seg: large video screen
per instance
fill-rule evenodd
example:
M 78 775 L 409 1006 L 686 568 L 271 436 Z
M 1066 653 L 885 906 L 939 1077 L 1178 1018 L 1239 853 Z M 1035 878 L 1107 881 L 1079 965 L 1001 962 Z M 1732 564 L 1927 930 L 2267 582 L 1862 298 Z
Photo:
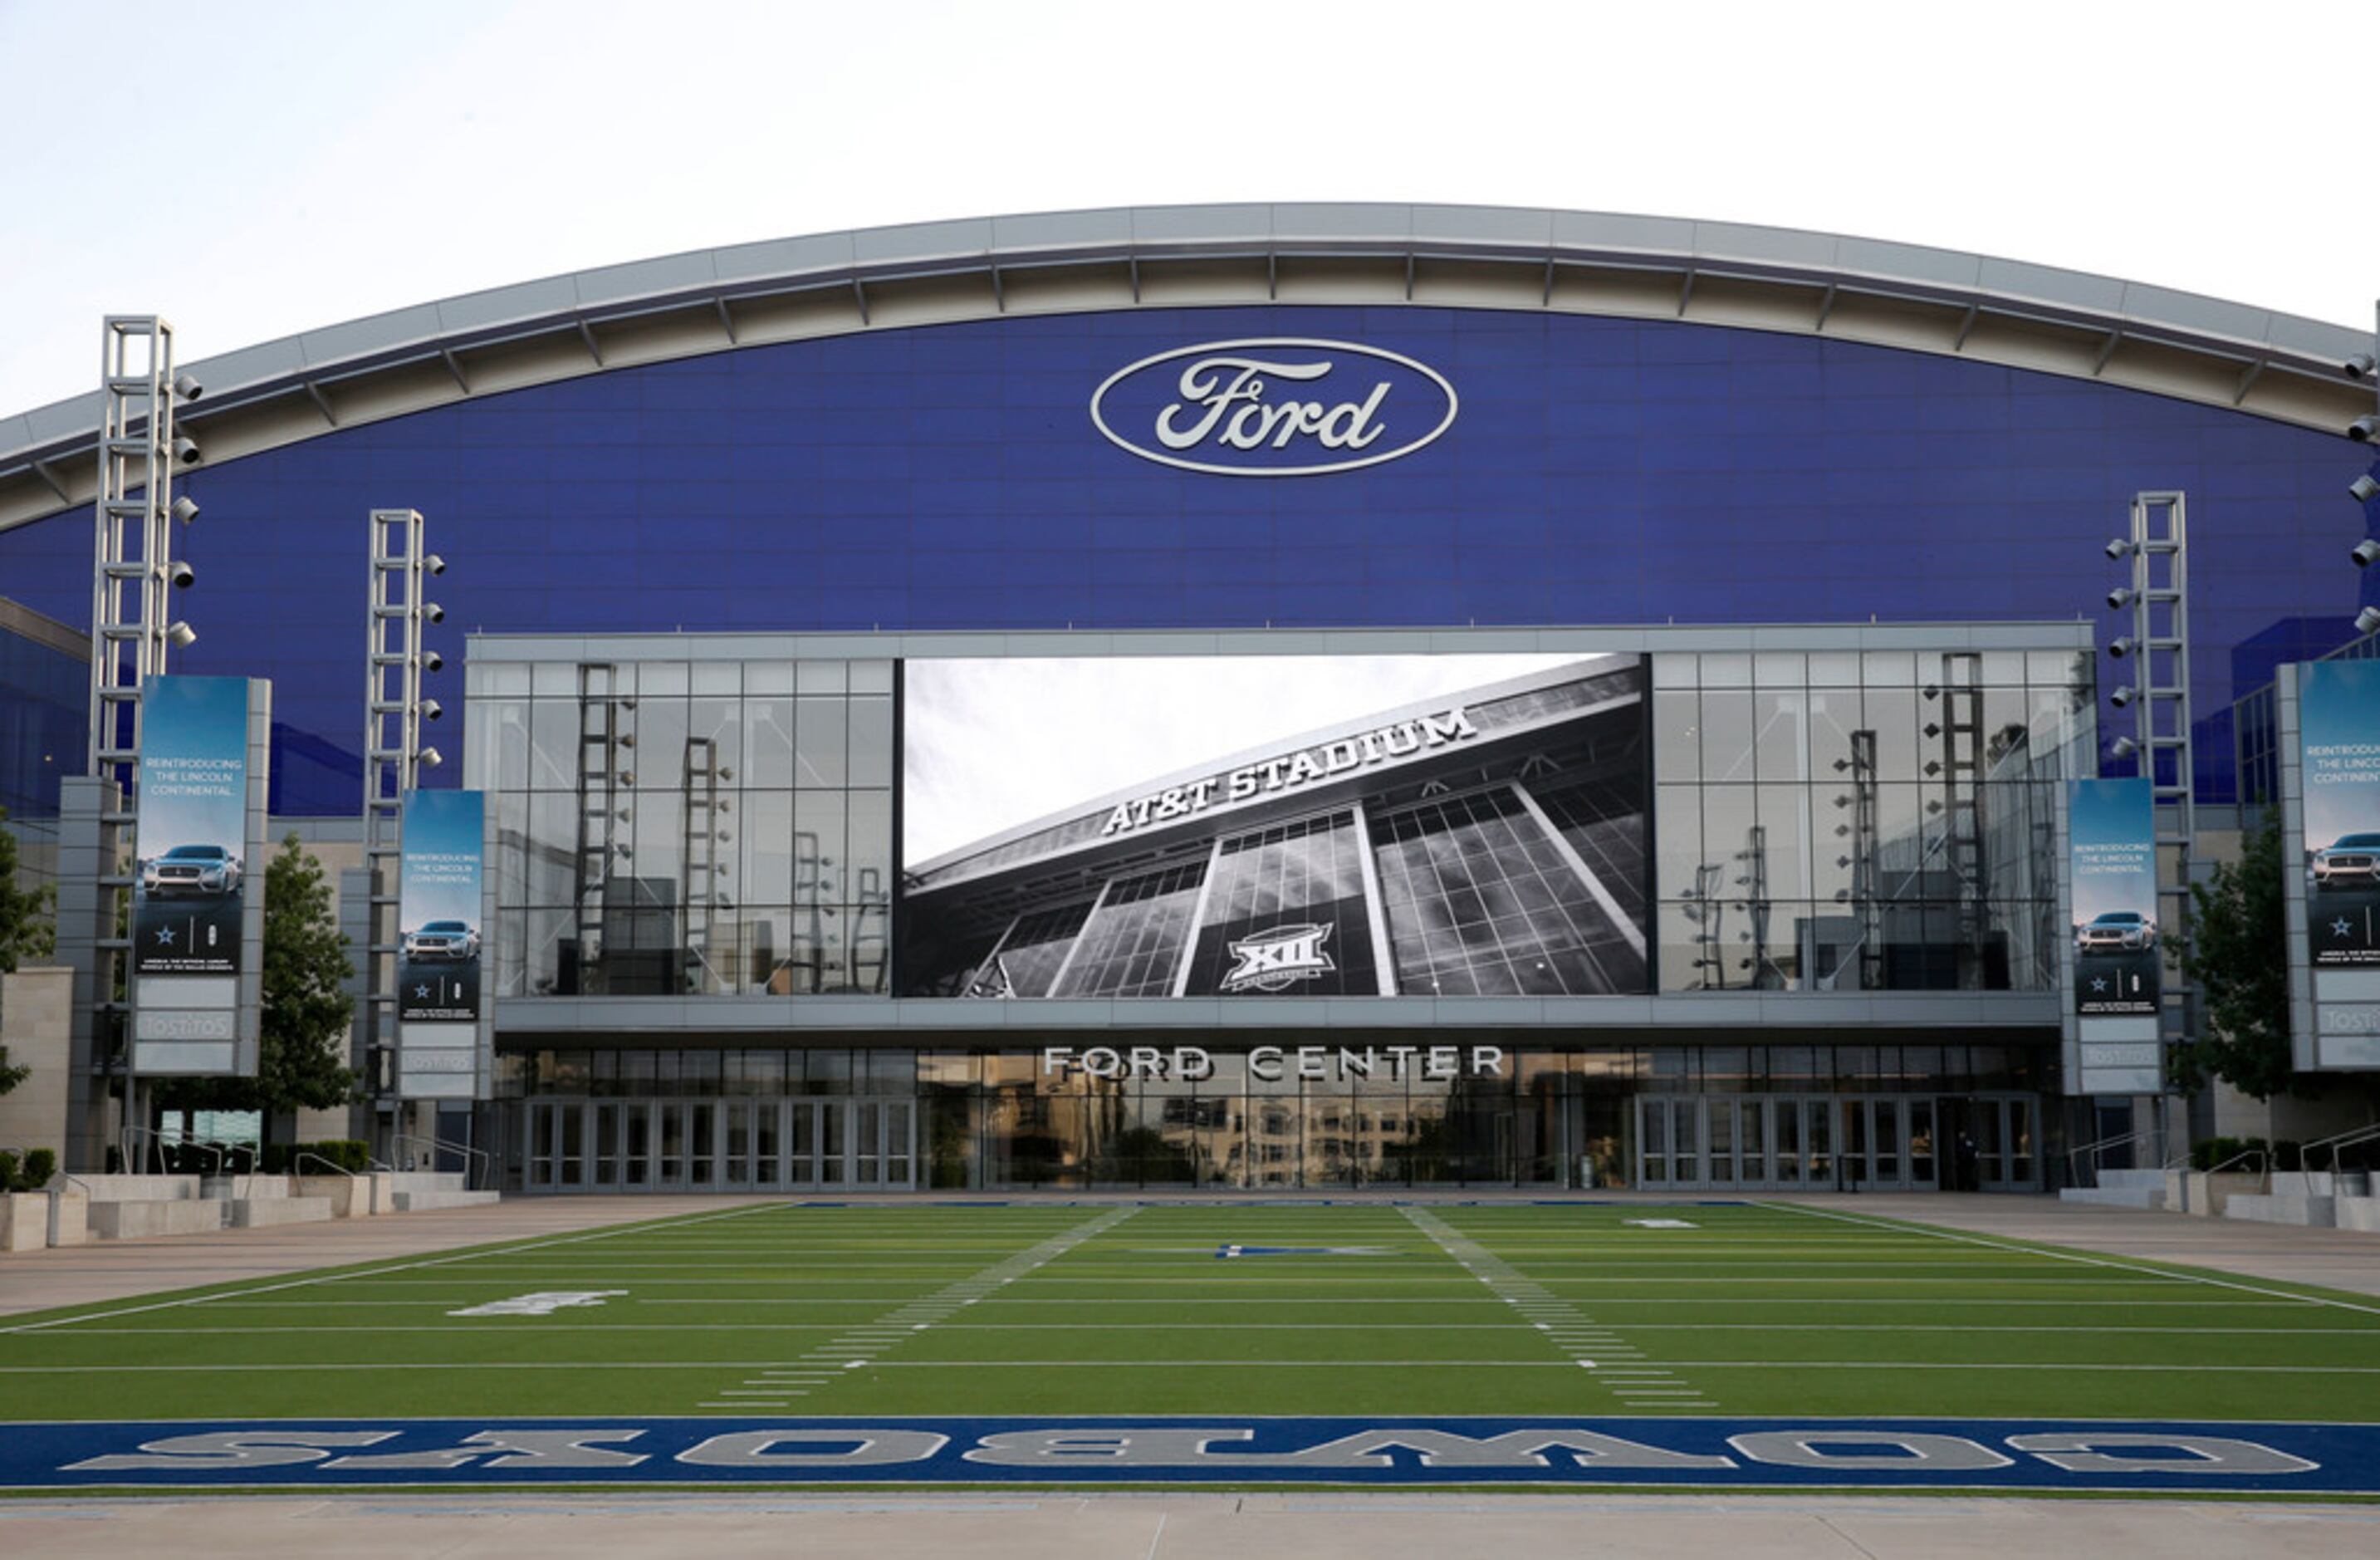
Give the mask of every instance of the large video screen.
M 904 664 L 900 985 L 904 994 L 987 999 L 1623 993 L 1647 990 L 1645 669 L 1638 656 L 1451 655 L 911 660 Z

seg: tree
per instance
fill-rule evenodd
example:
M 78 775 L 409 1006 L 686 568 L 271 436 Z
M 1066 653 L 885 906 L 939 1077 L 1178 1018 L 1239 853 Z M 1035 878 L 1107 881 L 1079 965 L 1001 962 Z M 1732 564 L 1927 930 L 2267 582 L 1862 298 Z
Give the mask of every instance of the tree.
M 49 888 L 21 889 L 17 885 L 18 847 L 13 832 L 0 825 L 0 975 L 17 970 L 23 959 L 47 957 L 55 948 L 54 892 Z M 6 1047 L 0 1047 L 0 1095 L 5 1095 L 30 1076 L 30 1067 L 9 1066 Z M 0 824 L 6 824 L 6 810 L 0 807 Z
M 2268 809 L 2264 827 L 2245 840 L 2240 862 L 2217 866 L 2210 882 L 2192 885 L 2193 921 L 2191 943 L 2182 950 L 2182 969 L 2204 991 L 2204 1032 L 2186 1038 L 2173 1056 L 2176 1082 L 2193 1093 L 2213 1078 L 2261 1101 L 2289 1090 L 2293 1082 L 2283 863 L 2278 812 Z
M 342 986 L 355 974 L 346 956 L 348 939 L 337 931 L 326 874 L 292 833 L 270 864 L 265 878 L 260 1070 L 257 1078 L 195 1079 L 166 1086 L 161 1092 L 164 1104 L 172 1109 L 255 1110 L 262 1113 L 267 1142 L 273 1115 L 300 1108 L 330 1108 L 355 1098 L 359 1074 L 345 1063 L 344 1042 L 355 1005 Z

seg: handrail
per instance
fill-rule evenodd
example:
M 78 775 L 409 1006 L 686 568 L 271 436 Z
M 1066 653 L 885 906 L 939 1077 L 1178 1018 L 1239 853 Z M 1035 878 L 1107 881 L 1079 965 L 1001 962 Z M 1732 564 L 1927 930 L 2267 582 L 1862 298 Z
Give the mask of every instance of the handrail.
M 224 1152 L 218 1145 L 191 1139 L 169 1140 L 153 1128 L 126 1123 L 120 1127 L 118 1150 L 130 1174 L 144 1174 L 148 1172 L 130 1169 L 134 1158 L 133 1140 L 141 1138 L 152 1140 L 158 1149 L 161 1164 L 164 1160 L 164 1150 L 170 1147 L 191 1147 L 214 1155 L 214 1176 L 223 1175 Z
M 2371 1123 L 2303 1145 L 2300 1152 L 2301 1167 L 2311 1168 L 2311 1160 L 2316 1150 L 2330 1150 L 2330 1170 L 2334 1172 L 2338 1169 L 2338 1150 L 2380 1139 L 2380 1123 Z
M 2211 1166 L 2205 1174 L 2212 1175 L 2220 1173 L 2236 1164 L 2252 1158 L 2258 1161 L 2257 1174 L 2263 1177 L 2265 1189 L 2270 1191 L 2272 1155 L 2267 1146 L 2257 1146 L 2243 1149 L 2228 1158 Z
M 427 1138 L 407 1134 L 398 1134 L 391 1139 L 392 1148 L 399 1148 L 406 1144 L 427 1145 L 431 1149 L 433 1164 L 437 1152 L 453 1152 L 467 1155 L 469 1159 L 487 1162 L 487 1179 L 492 1182 L 493 1177 L 492 1153 L 469 1145 L 434 1138 Z M 473 1187 L 473 1172 L 467 1163 L 466 1188 Z
M 2079 1157 L 2086 1152 L 2092 1154 L 2091 1167 L 2094 1185 L 2101 1166 L 2098 1162 L 2102 1152 L 2127 1144 L 2150 1139 L 2156 1135 L 2152 1127 L 2112 1136 L 2075 1147 L 2068 1152 L 2070 1179 L 2078 1186 L 2082 1184 Z
M 298 1152 L 291 1160 L 293 1169 L 307 1160 L 311 1160 L 327 1167 L 334 1172 L 346 1176 L 351 1179 L 358 1178 L 358 1173 L 321 1154 L 309 1150 Z

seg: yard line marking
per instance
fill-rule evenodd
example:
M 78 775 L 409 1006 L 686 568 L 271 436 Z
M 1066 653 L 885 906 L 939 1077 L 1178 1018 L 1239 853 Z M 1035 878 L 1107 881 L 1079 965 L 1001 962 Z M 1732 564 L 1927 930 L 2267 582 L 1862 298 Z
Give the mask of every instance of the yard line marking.
M 1785 1203 L 1777 1205 L 1809 1216 L 1830 1219 L 2036 1256 L 2046 1256 L 2087 1266 L 2156 1275 L 2170 1282 L 2198 1285 L 2331 1307 L 2359 1313 L 2380 1316 L 2380 1305 L 2368 1305 L 2321 1296 L 2309 1296 L 2233 1281 L 2183 1273 L 2176 1274 L 2112 1259 L 2088 1256 L 2054 1248 L 2031 1248 L 1916 1224 L 1903 1225 L 1886 1224 L 1868 1218 Z
M 1142 1210 L 1139 1204 L 1124 1204 L 1066 1228 L 975 1274 L 856 1327 L 848 1327 L 831 1342 L 800 1357 L 806 1360 L 832 1360 L 847 1372 L 875 1362 L 873 1356 L 880 1350 L 912 1338 L 934 1323 L 947 1320 L 987 1290 L 994 1289 L 1040 1267 L 1118 1225 Z M 747 1386 L 766 1377 L 799 1368 L 787 1362 L 747 1381 Z
M 1415 1204 L 1401 1209 L 1406 1218 L 1495 1295 L 1527 1317 L 1547 1317 L 1566 1324 L 1567 1329 L 1604 1330 L 1569 1302 L 1550 1293 L 1457 1227 Z M 1607 1343 L 1584 1344 L 1549 1335 L 1548 1340 L 1572 1357 L 1568 1362 L 1585 1367 L 1602 1385 L 1624 1376 L 1633 1379 L 1651 1376 L 1665 1381 L 1675 1381 L 1669 1373 L 1629 1365 L 1609 1371 L 1597 1360 L 1628 1353 Z M 1626 1395 L 1618 1384 L 1609 1384 L 1616 1395 Z M 1592 1347 L 1598 1359 L 1582 1358 Z M 1535 1325 L 1548 1327 L 1541 1320 Z
M 162 1300 L 115 1310 L 0 1327 L 0 1335 L 38 1331 L 89 1321 L 113 1320 L 118 1317 L 240 1298 L 254 1295 L 371 1277 L 505 1255 L 516 1250 L 533 1250 L 616 1237 L 658 1227 L 646 1223 L 539 1241 L 514 1248 L 460 1252 L 363 1271 L 308 1275 L 218 1294 Z M 715 1222 L 777 1209 L 777 1204 L 759 1203 L 717 1213 L 690 1215 L 668 1227 Z

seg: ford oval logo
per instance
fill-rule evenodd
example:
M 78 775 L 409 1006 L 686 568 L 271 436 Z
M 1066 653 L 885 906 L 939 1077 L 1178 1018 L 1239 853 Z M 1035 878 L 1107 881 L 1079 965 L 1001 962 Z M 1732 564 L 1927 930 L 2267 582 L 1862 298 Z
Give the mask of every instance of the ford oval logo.
M 1458 410 L 1457 392 L 1445 377 L 1414 359 L 1380 348 L 1337 341 L 1289 337 L 1203 343 L 1147 357 L 1111 374 L 1095 392 L 1089 405 L 1094 424 L 1107 439 L 1136 457 L 1184 469 L 1235 476 L 1275 477 L 1319 475 L 1378 465 L 1423 449 L 1451 428 Z

